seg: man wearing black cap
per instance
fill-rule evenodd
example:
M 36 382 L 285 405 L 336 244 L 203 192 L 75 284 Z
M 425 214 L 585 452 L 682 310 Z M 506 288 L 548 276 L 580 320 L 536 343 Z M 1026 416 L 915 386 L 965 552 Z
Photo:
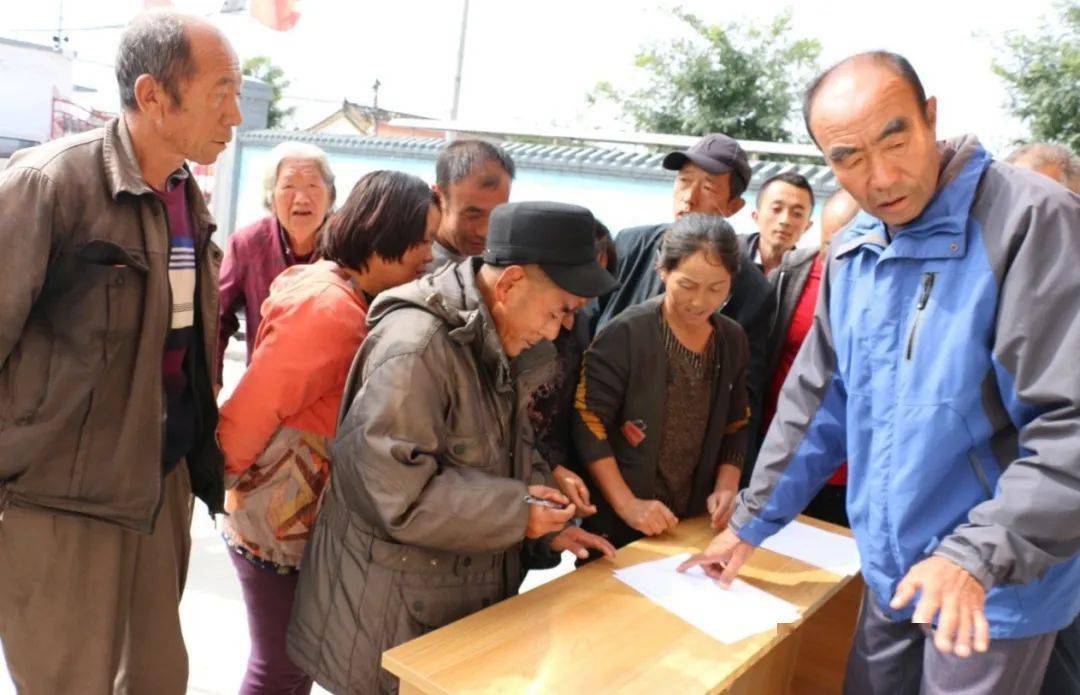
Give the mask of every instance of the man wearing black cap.
M 674 186 L 674 217 L 678 218 L 690 212 L 731 217 L 741 210 L 745 202 L 742 197 L 750 182 L 751 170 L 745 153 L 736 140 L 725 135 L 713 133 L 705 136 L 686 151 L 670 152 L 662 162 L 666 169 L 677 171 Z M 756 432 L 760 426 L 762 396 L 765 382 L 765 350 L 775 303 L 768 281 L 749 257 L 743 257 L 732 287 L 731 297 L 721 312 L 740 324 L 747 335 L 750 352 L 747 383 L 751 413 L 750 430 Z M 627 228 L 615 236 L 619 288 L 601 300 L 602 310 L 597 330 L 625 309 L 663 293 L 663 286 L 656 269 L 657 255 L 661 239 L 670 223 Z M 751 445 L 743 471 L 743 484 L 749 479 L 757 453 L 756 446 Z
M 288 637 L 289 657 L 330 692 L 397 692 L 397 679 L 379 668 L 381 652 L 514 594 L 523 578 L 522 544 L 535 541 L 585 557 L 589 548 L 613 555 L 609 542 L 568 523 L 576 510 L 555 487 L 549 467 L 534 450 L 527 410 L 534 389 L 548 378 L 554 365 L 552 343 L 566 315 L 615 287 L 615 280 L 597 263 L 594 248 L 595 218 L 584 208 L 554 203 L 515 203 L 493 210 L 484 253 L 379 295 L 367 316 L 371 330 L 358 355 L 345 388 L 345 414 L 332 450 L 334 477 L 307 548 Z

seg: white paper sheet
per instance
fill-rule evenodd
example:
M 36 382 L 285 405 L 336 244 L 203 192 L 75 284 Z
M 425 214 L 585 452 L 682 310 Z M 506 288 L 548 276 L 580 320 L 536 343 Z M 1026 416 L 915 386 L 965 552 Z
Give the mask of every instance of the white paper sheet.
M 800 614 L 796 606 L 738 579 L 729 590 L 720 589 L 699 567 L 680 574 L 675 570 L 690 554 L 685 553 L 665 559 L 641 564 L 615 571 L 617 578 L 665 609 L 719 641 L 730 644 L 759 633 L 775 629 L 778 623 L 785 623 L 797 620 Z
M 860 571 L 860 560 L 857 548 L 853 538 L 822 530 L 798 521 L 793 521 L 764 542 L 761 546 L 771 551 L 797 559 L 809 564 L 843 576 L 851 576 Z

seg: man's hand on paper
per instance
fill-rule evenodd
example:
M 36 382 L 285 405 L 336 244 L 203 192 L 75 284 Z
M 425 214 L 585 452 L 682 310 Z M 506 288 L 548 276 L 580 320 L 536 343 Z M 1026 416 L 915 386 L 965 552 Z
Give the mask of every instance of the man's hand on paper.
M 526 538 L 533 539 L 559 531 L 573 518 L 576 508 L 563 494 L 551 488 L 540 485 L 533 485 L 528 488 L 530 495 L 568 506 L 563 509 L 554 509 L 541 505 L 529 505 L 529 515 L 525 533 Z
M 973 576 L 951 560 L 938 556 L 933 556 L 913 566 L 900 583 L 889 607 L 897 611 L 910 604 L 917 592 L 921 593 L 911 622 L 929 626 L 938 615 L 938 625 L 934 633 L 934 644 L 940 652 L 953 654 L 964 659 L 974 652 L 986 652 L 989 646 L 989 625 L 984 613 L 986 592 L 981 583 Z
M 740 539 L 729 527 L 716 536 L 704 552 L 693 555 L 677 568 L 679 572 L 684 572 L 694 567 L 698 566 L 722 588 L 729 588 L 743 565 L 755 550 L 754 546 Z
M 577 517 L 584 517 L 591 516 L 597 512 L 596 506 L 591 504 L 589 489 L 581 477 L 564 466 L 556 465 L 552 472 L 559 488 L 577 508 Z
M 616 549 L 608 540 L 598 535 L 590 533 L 574 525 L 568 527 L 552 539 L 550 546 L 553 550 L 560 552 L 568 550 L 572 552 L 580 559 L 588 559 L 590 548 L 600 551 L 606 557 L 611 558 L 615 557 Z
M 675 528 L 678 523 L 678 519 L 665 504 L 657 500 L 643 500 L 633 496 L 615 507 L 616 512 L 626 524 L 648 536 L 655 536 Z
M 714 529 L 719 530 L 726 528 L 734 510 L 735 500 L 738 492 L 738 488 L 741 471 L 735 466 L 728 464 L 722 464 L 718 471 L 715 490 L 707 499 L 706 507 L 711 519 L 711 524 Z

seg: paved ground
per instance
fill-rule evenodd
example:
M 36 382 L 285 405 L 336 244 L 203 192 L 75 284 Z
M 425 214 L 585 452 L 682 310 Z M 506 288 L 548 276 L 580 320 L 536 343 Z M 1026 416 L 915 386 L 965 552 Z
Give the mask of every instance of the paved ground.
M 189 653 L 190 666 L 189 693 L 201 695 L 225 695 L 236 693 L 243 675 L 249 644 L 245 612 L 238 583 L 224 544 L 204 506 L 197 502 L 192 526 L 193 548 L 188 583 L 181 606 L 183 629 Z M 224 399 L 243 372 L 243 348 L 235 344 L 230 347 L 230 358 L 226 362 Z M 560 567 L 551 570 L 530 573 L 522 588 L 526 590 L 573 570 L 573 557 L 567 553 Z M 0 654 L 0 695 L 14 694 L 14 690 Z M 326 693 L 317 687 L 313 692 Z

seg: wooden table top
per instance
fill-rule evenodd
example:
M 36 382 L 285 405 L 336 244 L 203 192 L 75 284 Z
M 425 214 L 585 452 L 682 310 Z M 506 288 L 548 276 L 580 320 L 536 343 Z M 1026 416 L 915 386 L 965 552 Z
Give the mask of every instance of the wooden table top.
M 740 578 L 798 606 L 802 616 L 800 621 L 726 645 L 706 635 L 616 579 L 612 570 L 704 548 L 714 535 L 704 517 L 681 522 L 673 533 L 641 540 L 621 549 L 614 560 L 601 559 L 571 573 L 383 653 L 383 667 L 424 693 L 589 693 L 686 693 L 717 692 L 726 688 L 852 580 L 759 548 L 742 570 Z M 849 536 L 849 530 L 802 516 L 805 523 Z

